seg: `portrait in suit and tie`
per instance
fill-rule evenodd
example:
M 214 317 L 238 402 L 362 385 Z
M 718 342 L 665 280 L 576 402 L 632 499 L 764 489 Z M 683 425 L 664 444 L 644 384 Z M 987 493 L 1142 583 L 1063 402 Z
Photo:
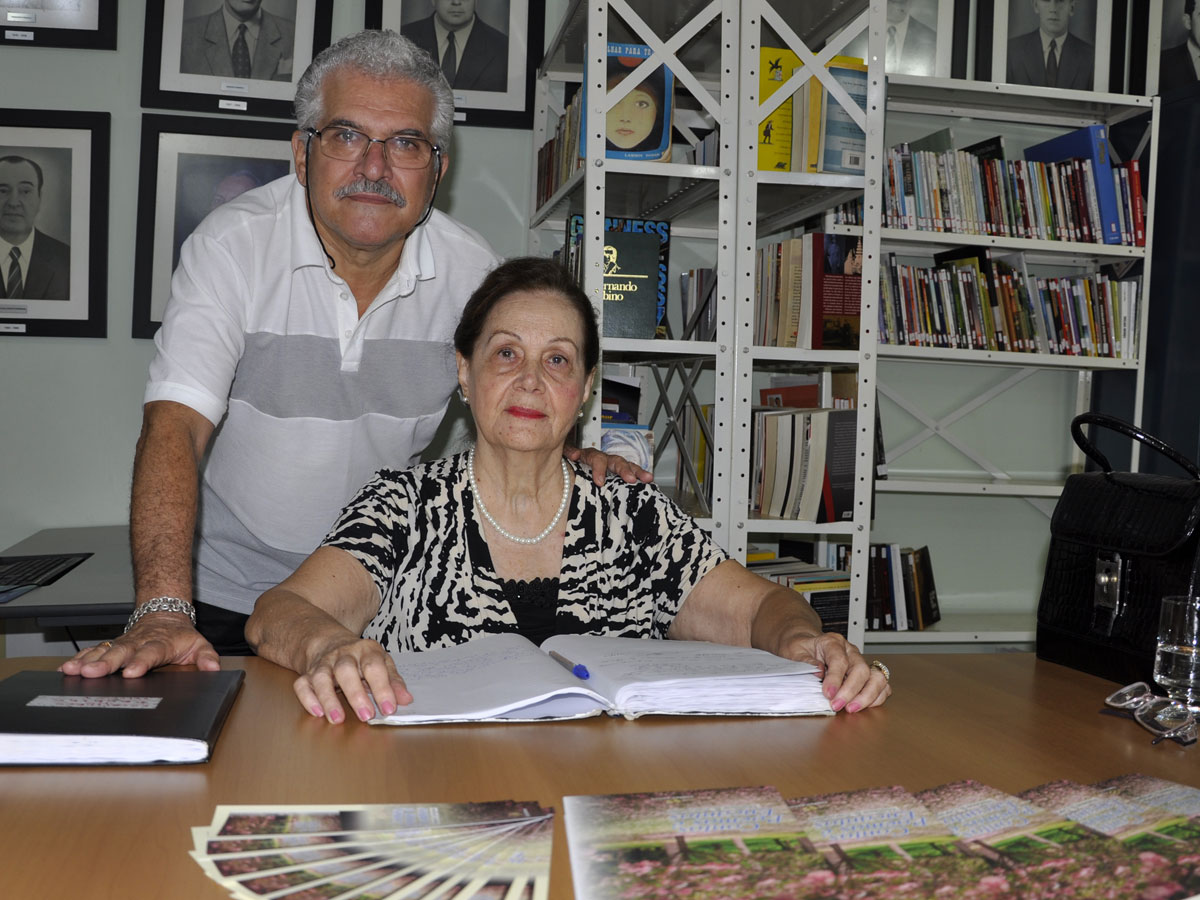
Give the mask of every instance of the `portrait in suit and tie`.
M 429 0 L 404 4 L 405 19 L 400 32 L 429 53 L 439 64 L 454 91 L 479 91 L 502 92 L 508 90 L 509 36 L 504 30 L 509 24 L 508 4 L 493 1 L 493 21 L 485 21 L 478 8 L 477 0 Z M 419 18 L 407 19 L 409 7 L 416 8 Z
M 1200 78 L 1200 13 L 1194 0 L 1168 0 L 1164 3 L 1163 12 L 1162 43 L 1164 48 L 1161 53 L 1159 63 L 1158 93 L 1164 93 L 1196 83 Z
M 181 24 L 180 74 L 214 76 L 252 80 L 292 81 L 294 67 L 295 17 L 295 0 L 224 0 L 199 15 L 188 15 Z
M 1007 44 L 1006 83 L 1076 90 L 1092 90 L 1095 71 L 1096 0 L 1010 0 L 1008 34 L 1012 35 Z
M 5 299 L 70 300 L 71 246 L 37 227 L 47 189 L 48 168 L 33 157 L 46 155 L 0 149 L 0 297 Z M 69 227 L 64 223 L 63 233 L 69 233 Z
M 935 75 L 938 36 L 935 28 L 920 18 L 923 13 L 932 23 L 936 23 L 937 10 L 927 8 L 937 6 L 926 0 L 887 0 L 887 33 L 885 67 L 885 72 L 918 75 Z

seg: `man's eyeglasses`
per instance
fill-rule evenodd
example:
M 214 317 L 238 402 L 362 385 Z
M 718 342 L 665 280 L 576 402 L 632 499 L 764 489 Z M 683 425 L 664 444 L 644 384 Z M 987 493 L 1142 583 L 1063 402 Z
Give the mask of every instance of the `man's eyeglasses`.
M 435 155 L 440 159 L 441 148 L 425 138 L 403 135 L 394 135 L 385 139 L 374 139 L 359 131 L 342 126 L 329 126 L 320 130 L 309 128 L 305 130 L 311 137 L 315 137 L 323 154 L 331 158 L 344 161 L 358 161 L 366 155 L 372 142 L 382 144 L 387 161 L 393 168 L 414 169 L 426 168 Z
M 1186 745 L 1197 741 L 1198 731 L 1195 717 L 1185 709 L 1181 716 L 1166 718 L 1161 722 L 1158 717 L 1166 708 L 1173 706 L 1172 700 L 1154 694 L 1145 682 L 1137 682 L 1122 688 L 1106 698 L 1105 702 L 1108 706 L 1124 711 L 1155 736 L 1152 745 L 1169 738 Z

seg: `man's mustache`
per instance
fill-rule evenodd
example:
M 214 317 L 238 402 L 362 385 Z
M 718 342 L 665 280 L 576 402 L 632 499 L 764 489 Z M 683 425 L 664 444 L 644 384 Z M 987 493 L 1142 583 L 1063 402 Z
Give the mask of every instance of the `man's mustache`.
M 339 188 L 335 192 L 335 197 L 340 199 L 352 194 L 365 193 L 375 194 L 383 197 L 402 209 L 407 205 L 406 199 L 401 195 L 385 180 L 372 181 L 360 175 L 356 180 Z

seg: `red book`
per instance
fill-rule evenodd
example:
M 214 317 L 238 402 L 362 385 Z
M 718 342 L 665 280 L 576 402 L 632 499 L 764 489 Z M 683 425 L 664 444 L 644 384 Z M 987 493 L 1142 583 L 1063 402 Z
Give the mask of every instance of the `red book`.
M 1134 242 L 1136 246 L 1145 246 L 1146 239 L 1145 232 L 1145 213 L 1140 174 L 1140 165 L 1138 159 L 1133 159 L 1124 164 L 1128 170 L 1134 231 Z

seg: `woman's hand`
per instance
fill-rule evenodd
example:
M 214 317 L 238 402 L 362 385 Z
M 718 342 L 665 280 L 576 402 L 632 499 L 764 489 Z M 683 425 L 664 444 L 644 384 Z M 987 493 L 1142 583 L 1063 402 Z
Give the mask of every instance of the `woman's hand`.
M 314 717 L 323 717 L 333 724 L 340 724 L 345 718 L 345 711 L 337 695 L 339 690 L 358 719 L 365 722 L 374 716 L 376 704 L 383 715 L 391 715 L 399 705 L 407 705 L 413 701 L 391 657 L 378 642 L 347 634 L 332 641 L 313 660 L 292 686 L 302 706 Z
M 835 712 L 845 709 L 849 713 L 884 703 L 892 691 L 884 671 L 868 665 L 856 647 L 836 632 L 823 632 L 821 618 L 801 595 L 746 570 L 737 561 L 726 560 L 704 575 L 685 600 L 668 633 L 669 639 L 702 640 L 760 648 L 779 656 L 817 665 L 823 681 L 823 692 Z
M 835 712 L 845 709 L 846 713 L 854 713 L 866 708 L 882 705 L 891 694 L 890 684 L 883 670 L 868 665 L 856 647 L 838 633 L 824 632 L 814 636 L 810 634 L 781 635 L 778 648 L 774 651 L 777 655 L 817 665 L 823 684 L 823 692 Z

